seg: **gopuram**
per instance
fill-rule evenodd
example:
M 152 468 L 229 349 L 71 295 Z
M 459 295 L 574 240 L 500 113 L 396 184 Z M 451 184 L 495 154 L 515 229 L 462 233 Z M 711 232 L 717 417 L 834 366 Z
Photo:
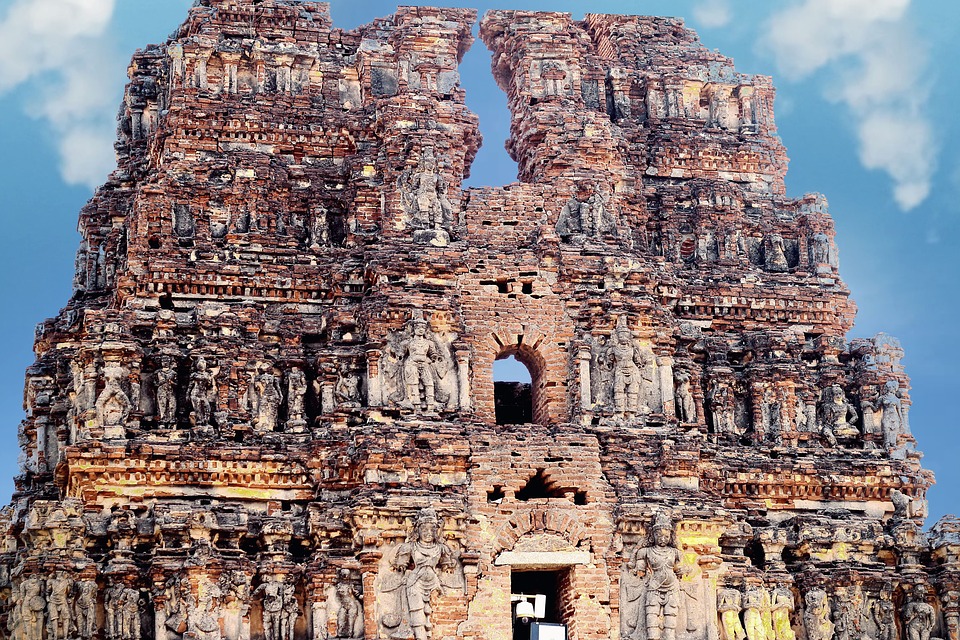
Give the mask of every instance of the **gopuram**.
M 119 167 L 81 212 L 74 296 L 59 315 L 39 326 L 19 436 L 23 456 L 12 504 L 0 514 L 0 630 L 14 640 L 501 640 L 541 631 L 576 640 L 953 640 L 960 638 L 960 521 L 948 517 L 925 532 L 926 491 L 932 484 L 909 429 L 910 397 L 899 342 L 888 336 L 846 341 L 856 310 L 840 277 L 834 227 L 823 196 L 785 196 L 786 153 L 775 132 L 771 79 L 739 74 L 676 19 L 493 10 L 479 28 L 512 114 L 508 150 L 519 165 L 519 183 L 493 188 L 462 188 L 481 139 L 457 74 L 477 17 L 473 10 L 407 7 L 354 31 L 333 28 L 326 4 L 285 0 L 199 0 L 172 39 L 134 55 L 118 128 Z M 492 363 L 512 355 L 528 366 L 532 384 L 494 384 Z

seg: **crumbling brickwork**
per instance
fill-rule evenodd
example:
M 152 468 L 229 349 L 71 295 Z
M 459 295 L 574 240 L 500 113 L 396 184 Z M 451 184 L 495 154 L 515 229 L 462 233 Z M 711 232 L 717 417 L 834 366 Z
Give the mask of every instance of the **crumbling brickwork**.
M 4 539 L 0 552 L 1 628 L 19 640 L 157 640 L 502 639 L 513 634 L 511 592 L 518 577 L 543 574 L 553 615 L 573 640 L 922 640 L 960 637 L 960 524 L 949 517 L 924 534 L 925 494 L 931 483 L 909 429 L 910 387 L 896 339 L 847 340 L 856 309 L 840 276 L 833 223 L 823 196 L 785 197 L 786 153 L 775 132 L 771 79 L 738 74 L 729 59 L 705 49 L 679 19 L 494 11 L 481 18 L 480 32 L 512 112 L 509 152 L 518 163 L 520 182 L 505 187 L 462 189 L 481 139 L 456 71 L 477 17 L 473 10 L 407 7 L 352 32 L 333 28 L 325 4 L 287 0 L 199 0 L 170 41 L 134 55 L 118 131 L 119 167 L 81 213 L 75 294 L 61 313 L 40 326 L 26 384 L 22 468 L 12 506 L 0 515 Z M 514 355 L 530 369 L 532 386 L 493 385 L 493 362 Z M 529 415 L 528 424 L 497 424 L 497 399 L 508 415 Z

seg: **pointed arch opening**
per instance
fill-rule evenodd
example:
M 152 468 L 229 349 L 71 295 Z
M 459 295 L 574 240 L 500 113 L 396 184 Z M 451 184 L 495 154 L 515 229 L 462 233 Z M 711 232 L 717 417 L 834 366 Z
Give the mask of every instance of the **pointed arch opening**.
M 541 383 L 541 374 L 543 370 L 543 359 L 532 349 L 521 344 L 505 345 L 495 359 L 493 365 L 494 403 L 497 424 L 501 425 L 514 424 L 541 423 L 544 411 L 542 404 Z

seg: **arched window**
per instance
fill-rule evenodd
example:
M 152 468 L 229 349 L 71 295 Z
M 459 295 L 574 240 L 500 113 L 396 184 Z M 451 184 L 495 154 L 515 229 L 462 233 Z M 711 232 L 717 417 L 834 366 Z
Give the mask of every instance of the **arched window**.
M 504 354 L 501 358 L 495 361 L 493 367 L 495 414 L 497 424 L 523 424 L 533 422 L 533 381 L 529 368 L 513 354 Z

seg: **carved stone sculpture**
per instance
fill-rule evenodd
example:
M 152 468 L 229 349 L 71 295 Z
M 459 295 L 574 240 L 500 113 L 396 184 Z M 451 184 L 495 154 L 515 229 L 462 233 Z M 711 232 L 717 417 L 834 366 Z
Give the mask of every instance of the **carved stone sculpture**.
M 449 353 L 438 341 L 435 335 L 429 329 L 428 324 L 419 310 L 415 310 L 411 319 L 408 323 L 405 335 L 388 348 L 400 365 L 392 372 L 394 378 L 399 377 L 396 392 L 389 398 L 401 407 L 416 410 L 425 410 L 429 413 L 435 412 L 450 400 L 450 394 L 439 384 L 441 379 L 446 377 L 452 365 Z
M 266 640 L 284 640 L 282 633 L 284 625 L 282 621 L 284 614 L 284 601 L 283 580 L 279 578 L 271 578 L 257 587 L 252 596 L 262 595 L 262 623 Z
M 461 564 L 457 553 L 440 539 L 440 521 L 435 510 L 426 507 L 415 518 L 413 531 L 407 541 L 399 546 L 380 585 L 380 590 L 386 601 L 380 619 L 381 625 L 392 630 L 400 629 L 405 622 L 415 640 L 427 640 L 431 637 L 432 621 L 431 597 L 445 589 L 463 589 L 465 584 Z
M 122 381 L 126 376 L 127 372 L 123 367 L 115 366 L 109 366 L 104 369 L 105 385 L 96 402 L 96 408 L 98 423 L 108 431 L 113 431 L 114 436 L 122 436 L 122 431 L 115 428 L 122 428 L 126 423 L 133 405 L 122 387 Z
M 807 634 L 807 640 L 832 640 L 834 632 L 834 625 L 830 618 L 830 603 L 826 592 L 821 589 L 813 589 L 805 594 L 804 624 Z
M 870 409 L 881 412 L 880 426 L 883 436 L 884 446 L 889 449 L 898 446 L 899 437 L 903 430 L 903 409 L 899 394 L 899 383 L 894 380 L 888 380 L 884 385 L 882 394 L 875 404 L 869 404 Z
M 827 235 L 822 232 L 814 233 L 810 238 L 810 254 L 811 262 L 815 265 L 826 265 L 830 263 L 830 241 Z
M 595 193 L 582 202 L 572 197 L 560 212 L 556 226 L 557 235 L 564 241 L 570 241 L 585 238 L 598 238 L 606 234 L 616 235 L 617 229 L 616 221 L 607 209 L 605 205 L 603 196 L 599 193 Z
M 21 595 L 20 616 L 23 640 L 43 640 L 43 631 L 47 601 L 44 594 L 44 582 L 36 576 L 31 576 L 22 582 L 20 588 Z
M 717 595 L 717 608 L 721 618 L 721 625 L 723 632 L 723 640 L 745 640 L 747 636 L 746 632 L 740 619 L 741 603 L 742 598 L 739 590 L 731 588 L 723 588 L 718 590 Z
M 219 585 L 208 580 L 204 580 L 198 585 L 196 601 L 196 606 L 191 608 L 188 617 L 188 628 L 191 635 L 201 640 L 220 640 L 221 635 L 220 626 L 220 607 L 223 593 Z
M 242 571 L 236 570 L 228 572 L 221 576 L 221 590 L 223 594 L 223 618 L 225 635 L 231 639 L 241 639 L 249 636 L 249 621 L 247 617 L 250 610 L 251 591 L 249 575 Z
M 191 375 L 188 390 L 188 395 L 193 411 L 194 424 L 198 427 L 209 426 L 212 416 L 212 412 L 217 400 L 217 390 L 216 381 L 212 372 L 208 370 L 205 358 L 199 357 L 196 362 L 194 370 Z
M 793 592 L 787 587 L 780 586 L 773 589 L 770 607 L 775 640 L 795 640 L 796 635 L 792 628 L 790 620 L 791 615 L 795 608 L 795 604 Z
M 71 607 L 71 598 L 74 585 L 73 579 L 65 573 L 59 572 L 47 580 L 47 604 L 48 640 L 67 640 L 73 623 Z
M 878 600 L 872 604 L 872 617 L 878 629 L 878 640 L 897 640 L 897 631 L 896 608 L 892 600 L 892 588 L 886 587 L 881 590 Z
M 363 607 L 360 599 L 361 591 L 360 582 L 349 569 L 340 569 L 337 574 L 337 581 L 335 585 L 330 591 L 327 602 L 327 618 L 334 620 L 336 625 L 336 637 L 343 639 L 358 639 L 364 637 Z
M 335 389 L 335 395 L 337 402 L 340 407 L 349 408 L 361 406 L 361 389 L 360 391 L 361 379 L 359 373 L 353 369 L 350 365 L 345 363 L 341 367 L 339 372 L 338 379 Z
M 258 432 L 273 432 L 277 425 L 279 410 L 283 397 L 280 382 L 269 366 L 265 365 L 252 383 L 252 395 L 254 412 L 253 423 Z
M 307 380 L 303 370 L 298 367 L 292 368 L 287 377 L 287 416 L 288 424 L 293 432 L 306 425 L 305 401 L 308 388 Z
M 766 271 L 775 272 L 786 272 L 789 268 L 784 248 L 784 239 L 778 234 L 772 234 L 764 238 L 764 267 Z
M 738 436 L 742 435 L 735 422 L 735 400 L 733 392 L 729 385 L 723 381 L 713 381 L 707 396 L 707 402 L 711 412 L 713 431 L 717 436 L 727 434 Z
M 818 409 L 821 433 L 831 446 L 835 445 L 837 437 L 851 438 L 859 435 L 859 431 L 856 426 L 856 422 L 859 416 L 853 405 L 848 402 L 845 393 L 840 385 L 835 384 L 823 390 L 820 405 Z
M 117 640 L 121 638 L 121 622 L 122 616 L 121 609 L 123 597 L 123 586 L 119 584 L 113 584 L 106 589 L 104 595 L 105 629 L 105 635 L 108 640 Z
M 329 230 L 328 211 L 323 205 L 318 205 L 315 209 L 309 223 L 309 235 L 308 240 L 310 249 L 316 251 L 329 244 Z
M 140 592 L 136 589 L 130 587 L 122 589 L 118 604 L 119 604 L 119 636 L 120 640 L 140 640 L 141 636 L 140 611 L 144 601 L 141 597 Z
M 904 606 L 902 619 L 907 640 L 929 640 L 935 621 L 935 611 L 933 607 L 927 600 L 927 588 L 922 584 L 916 584 L 913 588 L 908 603 Z
M 862 589 L 857 585 L 838 587 L 833 602 L 834 609 L 833 618 L 835 625 L 834 640 L 861 640 L 864 636 L 864 601 Z
M 156 395 L 156 417 L 158 425 L 167 427 L 176 423 L 177 403 L 176 393 L 177 377 L 177 371 L 172 357 L 164 356 L 161 360 L 161 368 L 155 373 Z
M 626 316 L 620 316 L 608 342 L 595 344 L 592 377 L 597 391 L 593 394 L 598 405 L 608 407 L 619 420 L 630 420 L 648 415 L 659 403 L 659 390 L 655 359 L 651 349 L 641 345 L 628 326 Z
M 295 628 L 297 620 L 301 616 L 302 611 L 296 596 L 296 588 L 294 583 L 288 581 L 283 584 L 282 594 L 281 640 L 294 640 Z
M 652 545 L 635 549 L 631 555 L 628 565 L 629 570 L 644 581 L 644 596 L 642 605 L 637 612 L 638 618 L 632 626 L 634 630 L 630 637 L 638 639 L 655 640 L 675 640 L 681 592 L 678 574 L 680 566 L 680 551 L 672 544 L 673 528 L 671 520 L 664 513 L 657 515 L 652 527 Z
M 765 602 L 766 598 L 765 591 L 762 587 L 754 586 L 749 586 L 746 591 L 743 600 L 743 605 L 744 613 L 743 622 L 746 634 L 747 640 L 774 640 L 768 637 L 768 630 L 764 620 Z
M 82 640 L 92 640 L 97 632 L 97 595 L 100 589 L 94 580 L 81 580 L 76 585 L 76 597 L 74 606 L 76 618 L 77 631 Z
M 399 180 L 402 206 L 410 218 L 410 223 L 413 228 L 438 230 L 449 229 L 453 222 L 453 208 L 447 197 L 447 183 L 440 173 L 432 149 L 428 147 L 424 152 L 417 171 L 409 170 L 404 171 Z
M 677 370 L 674 375 L 675 387 L 676 407 L 677 417 L 681 423 L 691 424 L 697 422 L 697 416 L 694 399 L 691 386 L 691 375 L 689 371 Z

